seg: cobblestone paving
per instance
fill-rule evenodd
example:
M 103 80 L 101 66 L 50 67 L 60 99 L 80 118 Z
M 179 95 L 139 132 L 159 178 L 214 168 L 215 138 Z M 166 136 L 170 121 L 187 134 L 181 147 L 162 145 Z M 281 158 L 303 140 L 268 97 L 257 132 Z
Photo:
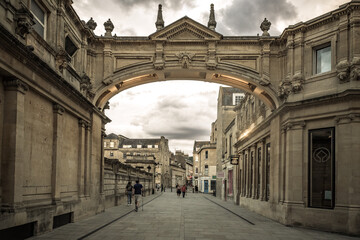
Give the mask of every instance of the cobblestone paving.
M 100 214 L 76 223 L 68 224 L 49 233 L 38 236 L 30 239 L 82 239 L 91 240 L 100 239 L 104 240 L 113 239 L 129 239 L 133 240 L 138 239 L 144 240 L 157 239 L 161 240 L 178 239 L 197 240 L 214 239 L 218 240 L 223 239 L 247 239 L 256 240 L 265 239 L 270 240 L 274 239 L 305 240 L 316 239 L 320 240 L 337 239 L 344 239 L 358 240 L 359 238 L 301 228 L 287 227 L 235 205 L 230 202 L 225 202 L 211 196 L 202 194 L 195 194 L 189 193 L 185 198 L 177 197 L 175 192 L 165 192 L 167 193 L 151 195 L 145 198 L 143 212 L 141 209 L 137 212 L 132 211 L 133 207 L 124 205 L 107 209 L 105 213 Z M 228 211 L 220 206 L 232 210 L 234 213 Z

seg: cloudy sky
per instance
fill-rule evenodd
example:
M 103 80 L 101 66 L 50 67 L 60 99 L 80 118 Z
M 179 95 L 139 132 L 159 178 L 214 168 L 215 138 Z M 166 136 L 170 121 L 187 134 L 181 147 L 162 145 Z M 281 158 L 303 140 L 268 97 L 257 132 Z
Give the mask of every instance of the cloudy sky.
M 311 19 L 335 9 L 340 5 L 347 2 L 343 0 L 231 0 L 92 0 L 74 0 L 73 6 L 81 19 L 87 21 L 92 17 L 98 25 L 94 32 L 98 35 L 104 35 L 105 31 L 103 25 L 110 17 L 115 27 L 113 33 L 119 36 L 147 36 L 156 31 L 155 23 L 157 12 L 157 7 L 160 2 L 163 6 L 163 15 L 165 26 L 170 24 L 185 15 L 207 26 L 211 2 L 215 5 L 215 11 L 217 24 L 216 31 L 224 35 L 252 36 L 262 32 L 259 27 L 265 16 L 272 24 L 269 33 L 274 36 L 279 35 L 287 26 Z M 195 140 L 209 140 L 211 122 L 216 121 L 216 111 L 218 90 L 220 85 L 216 84 L 193 81 L 171 81 L 147 84 L 123 91 L 110 100 L 110 110 L 106 111 L 107 116 L 113 121 L 106 126 L 106 133 L 112 133 L 121 134 L 130 138 L 157 138 L 164 136 L 169 139 L 170 151 L 181 150 L 192 155 L 192 147 Z

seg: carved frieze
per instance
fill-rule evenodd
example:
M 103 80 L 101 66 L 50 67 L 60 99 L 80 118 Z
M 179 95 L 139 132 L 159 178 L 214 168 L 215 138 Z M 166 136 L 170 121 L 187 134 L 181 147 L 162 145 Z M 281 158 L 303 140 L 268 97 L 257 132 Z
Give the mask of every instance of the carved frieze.
M 32 27 L 35 23 L 34 18 L 30 11 L 23 5 L 21 4 L 22 6 L 17 11 L 15 15 L 16 23 L 16 30 L 15 28 L 16 34 L 17 34 L 24 39 L 25 39 L 26 35 L 32 30 Z
M 189 66 L 193 57 L 195 56 L 195 54 L 184 52 L 183 53 L 179 53 L 175 55 L 178 57 L 179 61 L 180 65 L 181 63 L 182 68 L 189 68 Z
M 59 49 L 56 55 L 56 65 L 58 70 L 62 73 L 64 68 L 65 69 L 66 69 L 71 60 L 71 59 L 67 52 L 61 47 L 59 47 Z
M 300 92 L 303 88 L 304 81 L 304 77 L 301 73 L 297 73 L 291 77 L 291 79 L 290 81 L 290 77 L 288 77 L 283 81 L 280 83 L 279 88 L 278 96 L 282 99 L 286 99 L 291 93 L 294 93 L 295 94 Z
M 351 63 L 351 67 L 350 78 L 351 81 L 359 81 L 360 79 L 360 58 L 358 57 L 354 57 Z
M 350 66 L 348 61 L 346 60 L 342 60 L 344 61 L 341 61 L 337 64 L 336 69 L 337 73 L 337 77 L 340 83 L 350 82 L 349 76 L 350 72 Z

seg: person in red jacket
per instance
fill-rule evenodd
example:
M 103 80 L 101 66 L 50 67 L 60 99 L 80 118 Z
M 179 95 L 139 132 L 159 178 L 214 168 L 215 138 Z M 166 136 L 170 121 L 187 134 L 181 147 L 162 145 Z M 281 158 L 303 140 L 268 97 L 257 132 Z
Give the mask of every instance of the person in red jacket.
M 185 185 L 183 185 L 181 189 L 182 195 L 184 199 L 186 191 L 187 190 Z

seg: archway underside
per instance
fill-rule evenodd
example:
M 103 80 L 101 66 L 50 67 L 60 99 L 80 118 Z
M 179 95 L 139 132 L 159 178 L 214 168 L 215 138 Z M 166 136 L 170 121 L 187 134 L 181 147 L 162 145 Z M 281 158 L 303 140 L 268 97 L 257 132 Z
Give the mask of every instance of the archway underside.
M 107 78 L 107 80 L 102 82 L 106 85 L 98 89 L 94 101 L 95 104 L 98 108 L 103 109 L 108 101 L 117 94 L 125 90 L 144 84 L 156 82 L 176 80 L 191 80 L 215 83 L 226 85 L 240 89 L 253 94 L 266 104 L 271 110 L 273 110 L 279 107 L 279 101 L 276 92 L 272 87 L 271 84 L 263 85 L 260 84 L 261 80 L 259 77 L 242 74 L 236 74 L 225 71 L 204 71 L 185 69 L 155 71 L 151 70 L 127 74 L 115 74 Z

